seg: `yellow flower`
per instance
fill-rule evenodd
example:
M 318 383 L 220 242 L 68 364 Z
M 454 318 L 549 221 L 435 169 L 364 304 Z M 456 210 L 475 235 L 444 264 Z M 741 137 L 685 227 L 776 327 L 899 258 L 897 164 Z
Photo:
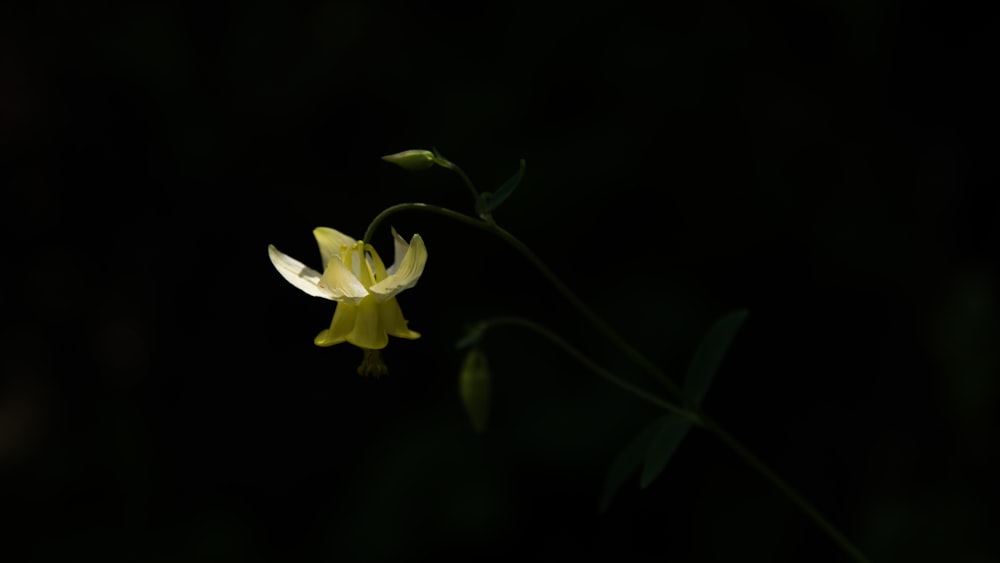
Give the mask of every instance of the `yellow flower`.
M 395 241 L 395 257 L 393 265 L 387 268 L 373 247 L 330 228 L 318 227 L 313 232 L 319 247 L 323 265 L 323 274 L 276 250 L 275 245 L 269 245 L 269 256 L 277 271 L 291 284 L 310 295 L 336 301 L 337 305 L 330 327 L 317 335 L 314 341 L 317 346 L 331 346 L 345 341 L 365 350 L 365 359 L 358 372 L 380 374 L 386 369 L 376 353 L 388 344 L 388 336 L 410 339 L 419 338 L 420 334 L 409 329 L 396 299 L 399 293 L 414 286 L 422 274 L 427 258 L 427 252 L 421 236 L 414 234 L 409 244 L 393 229 L 392 233 Z

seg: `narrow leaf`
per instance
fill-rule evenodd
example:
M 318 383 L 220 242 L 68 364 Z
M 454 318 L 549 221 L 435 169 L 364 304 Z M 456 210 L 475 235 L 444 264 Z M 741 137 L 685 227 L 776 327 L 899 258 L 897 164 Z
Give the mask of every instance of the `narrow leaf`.
M 715 323 L 702 339 L 697 348 L 685 376 L 685 391 L 689 399 L 693 401 L 696 406 L 701 404 L 730 345 L 737 332 L 747 317 L 748 313 L 747 309 L 740 309 L 725 316 Z
M 489 195 L 484 199 L 484 203 L 488 211 L 492 211 L 499 207 L 503 202 L 519 185 L 524 177 L 526 164 L 524 159 L 520 159 L 519 168 L 517 173 L 511 177 L 497 190 Z
M 664 422 L 663 418 L 659 418 L 640 432 L 624 450 L 617 457 L 610 468 L 606 478 L 600 504 L 600 512 L 605 511 L 624 482 L 628 479 L 644 460 L 650 440 Z
M 691 426 L 690 420 L 672 413 L 663 416 L 659 419 L 656 432 L 650 439 L 645 454 L 645 461 L 640 480 L 640 487 L 645 488 L 659 476 L 686 435 Z

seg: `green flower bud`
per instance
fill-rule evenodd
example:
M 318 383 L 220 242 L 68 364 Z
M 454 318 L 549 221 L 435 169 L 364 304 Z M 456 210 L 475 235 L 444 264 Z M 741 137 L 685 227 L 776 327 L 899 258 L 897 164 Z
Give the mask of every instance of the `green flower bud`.
M 409 150 L 385 156 L 381 158 L 386 161 L 397 165 L 405 169 L 414 171 L 425 170 L 431 167 L 436 163 L 436 159 L 434 155 L 431 151 L 423 150 Z
M 464 358 L 459 377 L 459 392 L 463 406 L 475 430 L 480 433 L 485 430 L 490 408 L 491 382 L 491 375 L 485 354 L 479 346 L 471 348 Z

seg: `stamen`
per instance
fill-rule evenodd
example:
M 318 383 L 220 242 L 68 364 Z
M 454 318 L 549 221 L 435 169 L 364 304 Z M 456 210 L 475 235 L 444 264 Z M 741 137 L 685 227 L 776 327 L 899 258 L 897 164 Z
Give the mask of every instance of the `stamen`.
M 370 254 L 374 264 L 374 277 L 376 282 L 383 280 L 387 277 L 387 272 L 384 263 L 378 254 L 372 246 L 369 243 L 364 249 Z
M 352 246 L 342 245 L 341 248 L 341 261 L 357 278 L 359 275 L 359 268 L 355 261 L 356 248 Z
M 358 374 L 364 376 L 368 376 L 372 375 L 377 378 L 388 373 L 388 369 L 386 365 L 382 360 L 379 350 L 363 349 L 363 359 L 357 370 Z

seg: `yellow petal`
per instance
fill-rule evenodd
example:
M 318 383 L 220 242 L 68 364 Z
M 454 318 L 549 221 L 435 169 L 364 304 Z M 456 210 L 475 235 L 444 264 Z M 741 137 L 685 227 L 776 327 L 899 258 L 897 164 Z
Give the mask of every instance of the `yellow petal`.
M 315 337 L 314 342 L 317 346 L 330 346 L 344 342 L 348 334 L 353 330 L 356 319 L 357 306 L 346 302 L 342 302 L 337 304 L 330 328 L 323 330 Z
M 334 300 L 352 303 L 357 303 L 368 295 L 368 291 L 357 277 L 338 259 L 330 259 L 319 283 L 319 287 L 327 289 Z
M 322 259 L 322 263 L 324 270 L 328 267 L 328 263 L 332 258 L 340 256 L 342 246 L 353 247 L 356 241 L 353 238 L 334 229 L 326 227 L 317 227 L 313 232 L 315 238 L 318 244 Z
M 328 289 L 320 285 L 321 275 L 318 271 L 312 269 L 276 249 L 275 245 L 269 245 L 268 250 L 270 259 L 275 268 L 283 278 L 297 288 L 310 295 L 332 300 L 336 299 L 335 295 Z
M 391 227 L 391 231 L 394 241 L 394 256 L 392 265 L 387 270 L 387 274 L 390 275 L 396 272 L 402 262 L 409 247 L 408 243 L 403 238 L 395 229 L 394 227 Z
M 373 296 L 369 296 L 361 301 L 356 307 L 356 317 L 353 329 L 346 337 L 347 341 L 362 348 L 378 350 L 385 347 L 388 343 L 388 337 L 386 331 L 381 325 L 379 315 L 379 305 Z
M 408 329 L 407 322 L 404 318 L 397 300 L 395 298 L 391 298 L 379 305 L 379 309 L 380 321 L 383 327 L 389 335 L 396 337 L 414 340 L 420 337 L 420 333 L 412 330 Z
M 397 269 L 385 279 L 373 285 L 368 290 L 380 300 L 384 301 L 395 296 L 404 290 L 415 286 L 423 271 L 427 260 L 427 251 L 420 235 L 414 234 L 404 256 Z

